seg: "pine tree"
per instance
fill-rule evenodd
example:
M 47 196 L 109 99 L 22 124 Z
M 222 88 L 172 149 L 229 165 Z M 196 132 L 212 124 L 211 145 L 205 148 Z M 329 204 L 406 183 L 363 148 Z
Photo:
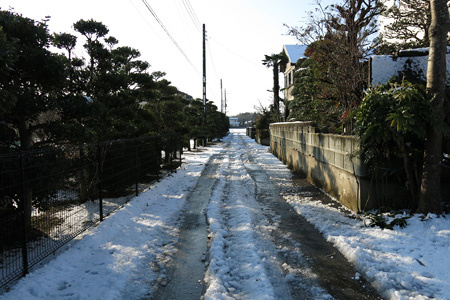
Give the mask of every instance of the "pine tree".
M 272 68 L 273 76 L 273 90 L 272 88 L 274 103 L 273 101 L 274 119 L 277 121 L 281 121 L 280 108 L 280 98 L 279 94 L 280 90 L 279 80 L 280 66 L 286 63 L 287 58 L 283 51 L 282 53 L 269 55 L 265 55 L 265 59 L 261 62 L 268 68 Z
M 385 5 L 380 20 L 382 23 L 382 32 L 380 33 L 377 50 L 377 54 L 394 54 L 400 50 L 425 47 L 429 47 L 430 43 L 430 39 L 429 28 L 431 24 L 430 0 L 397 0 L 395 5 L 389 6 Z M 447 44 L 450 44 L 450 36 L 447 34 Z
M 29 149 L 37 142 L 33 140 L 33 135 L 39 133 L 41 138 L 39 142 L 45 142 L 49 137 L 47 130 L 49 121 L 55 120 L 51 117 L 58 108 L 58 93 L 64 83 L 65 72 L 64 61 L 61 57 L 49 51 L 50 41 L 50 35 L 45 22 L 38 22 L 9 11 L 0 11 L 0 26 L 3 38 L 6 42 L 7 51 L 4 55 L 7 59 L 1 74 L 1 95 L 2 101 L 0 125 L 3 133 L 7 132 L 7 136 L 2 136 L 2 141 L 9 146 L 15 146 L 19 145 L 21 149 Z M 13 127 L 15 131 L 7 131 Z

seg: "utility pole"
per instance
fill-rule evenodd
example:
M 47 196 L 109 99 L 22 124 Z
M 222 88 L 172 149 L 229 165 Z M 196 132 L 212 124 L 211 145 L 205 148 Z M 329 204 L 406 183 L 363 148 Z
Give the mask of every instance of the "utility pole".
M 204 118 L 204 124 L 206 127 L 206 35 L 205 24 L 203 24 L 203 98 Z
M 220 83 L 221 95 L 221 113 L 223 113 L 223 99 L 222 84 L 222 79 L 220 79 Z
M 224 99 L 224 105 L 225 109 L 224 110 L 225 116 L 227 113 L 227 105 L 226 96 L 227 92 L 226 94 L 226 90 L 225 88 Z

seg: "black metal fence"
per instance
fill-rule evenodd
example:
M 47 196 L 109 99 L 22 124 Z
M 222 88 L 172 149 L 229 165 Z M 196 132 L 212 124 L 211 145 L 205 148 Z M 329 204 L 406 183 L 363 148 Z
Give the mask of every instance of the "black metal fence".
M 28 273 L 30 268 L 88 228 L 102 221 L 104 217 L 116 210 L 160 177 L 162 172 L 174 171 L 177 165 L 181 164 L 182 141 L 180 136 L 155 136 L 85 145 L 59 145 L 49 148 L 16 153 L 0 154 L 0 287 Z

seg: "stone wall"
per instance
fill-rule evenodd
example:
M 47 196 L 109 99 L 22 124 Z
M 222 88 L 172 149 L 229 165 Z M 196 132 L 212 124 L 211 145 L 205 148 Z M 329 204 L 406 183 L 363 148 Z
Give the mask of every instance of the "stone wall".
M 269 146 L 270 146 L 270 131 L 267 129 L 262 130 L 258 129 L 256 131 L 256 137 L 255 139 L 257 143 L 262 145 Z
M 250 127 L 246 127 L 246 135 L 253 139 L 255 139 L 256 135 L 256 128 L 251 126 Z
M 311 122 L 292 122 L 290 123 L 275 123 L 270 125 L 270 139 L 271 152 L 295 171 L 303 175 L 310 181 L 333 197 L 339 200 L 343 205 L 356 212 L 361 210 L 374 208 L 376 204 L 369 200 L 370 179 L 360 159 L 356 154 L 359 146 L 358 137 L 316 133 Z

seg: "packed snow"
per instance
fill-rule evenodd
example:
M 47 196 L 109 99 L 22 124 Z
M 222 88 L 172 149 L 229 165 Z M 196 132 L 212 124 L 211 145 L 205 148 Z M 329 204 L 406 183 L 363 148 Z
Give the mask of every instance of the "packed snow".
M 205 280 L 207 287 L 204 297 L 205 300 L 220 299 L 257 299 L 261 300 L 270 299 L 289 299 L 288 287 L 284 279 L 282 283 L 276 279 L 285 278 L 276 255 L 276 247 L 270 242 L 269 231 L 277 229 L 269 225 L 260 206 L 255 199 L 255 183 L 246 170 L 244 164 L 246 151 L 244 143 L 231 142 L 221 156 L 216 156 L 215 161 L 221 165 L 217 173 L 218 182 L 210 200 L 207 211 L 211 243 L 208 268 L 206 273 Z
M 268 151 L 268 147 L 259 145 L 244 135 L 245 131 L 236 129 L 220 143 L 204 148 L 199 151 L 185 153 L 182 166 L 174 173 L 164 178 L 145 192 L 136 197 L 117 212 L 67 246 L 64 251 L 11 286 L 8 291 L 0 295 L 0 300 L 65 299 L 144 299 L 152 296 L 160 281 L 166 277 L 165 266 L 175 253 L 182 217 L 190 192 L 195 186 L 204 168 L 212 159 L 222 155 L 215 188 L 206 212 L 210 228 L 210 246 L 205 277 L 205 299 L 288 299 L 279 288 L 292 279 L 292 274 L 284 274 L 282 266 L 277 265 L 277 250 L 266 233 L 271 225 L 260 215 L 254 196 L 254 183 L 246 171 L 243 162 L 247 150 L 281 190 L 289 186 L 292 172 Z M 363 219 L 349 216 L 336 208 L 314 201 L 307 195 L 296 195 L 285 193 L 284 198 L 300 214 L 310 222 L 356 266 L 355 281 L 362 275 L 376 288 L 385 299 L 450 299 L 450 221 L 446 216 L 438 217 L 434 215 L 415 216 L 407 220 L 408 226 L 404 228 L 396 227 L 392 230 L 364 226 Z M 233 146 L 237 136 L 246 141 L 246 148 Z M 315 287 L 318 298 L 327 299 L 324 291 Z M 279 278 L 276 287 L 273 278 Z

